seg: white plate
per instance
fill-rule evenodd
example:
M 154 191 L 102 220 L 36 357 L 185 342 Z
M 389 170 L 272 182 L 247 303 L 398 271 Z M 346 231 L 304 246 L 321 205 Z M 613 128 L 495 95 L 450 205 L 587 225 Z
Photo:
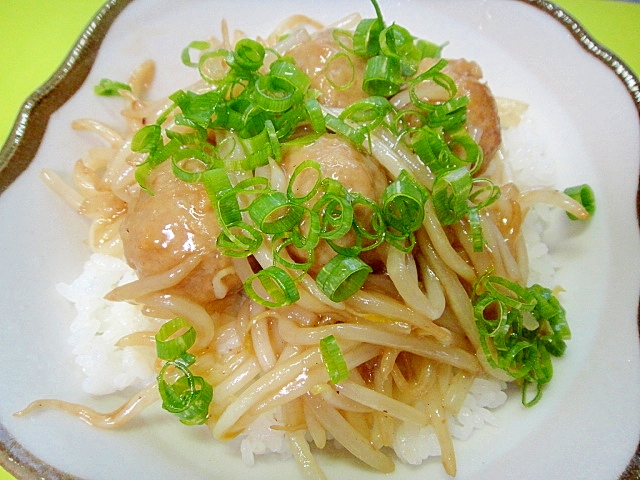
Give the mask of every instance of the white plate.
M 555 377 L 538 406 L 524 410 L 516 395 L 498 413 L 502 426 L 478 431 L 470 441 L 456 443 L 459 479 L 513 478 L 526 479 L 611 479 L 619 477 L 636 449 L 640 427 L 640 364 L 638 344 L 637 311 L 640 282 L 640 244 L 636 211 L 640 141 L 638 111 L 622 81 L 606 66 L 583 49 L 567 29 L 544 11 L 518 1 L 419 0 L 381 2 L 385 18 L 437 43 L 448 41 L 444 56 L 478 60 L 495 94 L 527 101 L 538 128 L 540 146 L 556 161 L 558 187 L 588 182 L 596 192 L 599 210 L 589 225 L 573 225 L 551 238 L 553 253 L 562 265 L 557 281 L 566 288 L 563 299 L 574 336 L 564 357 L 556 362 Z M 87 404 L 104 411 L 116 406 L 123 398 L 95 399 L 80 392 L 81 375 L 70 354 L 66 339 L 73 309 L 55 293 L 54 284 L 76 278 L 87 255 L 86 224 L 40 183 L 37 173 L 46 166 L 68 176 L 73 164 L 95 140 L 70 130 L 69 125 L 74 118 L 89 117 L 118 125 L 120 102 L 93 96 L 92 88 L 102 77 L 125 79 L 144 59 L 156 60 L 158 76 L 150 96 L 155 98 L 191 83 L 196 73 L 180 64 L 180 52 L 190 41 L 218 34 L 221 18 L 252 36 L 267 34 L 284 16 L 302 11 L 328 24 L 355 10 L 373 17 L 373 7 L 364 0 L 322 3 L 310 0 L 246 1 L 172 0 L 135 0 L 119 16 L 110 29 L 91 72 L 83 87 L 53 117 L 34 162 L 0 197 L 0 269 L 0 360 L 2 365 L 0 414 L 4 447 L 12 454 L 15 440 L 43 462 L 72 475 L 90 479 L 299 478 L 295 463 L 261 457 L 254 468 L 244 467 L 234 446 L 215 443 L 204 427 L 186 428 L 154 407 L 120 431 L 98 430 L 60 412 L 46 411 L 22 419 L 11 416 L 35 398 L 50 397 Z M 329 478 L 369 479 L 378 476 L 352 459 L 319 457 Z M 396 473 L 383 478 L 447 478 L 437 460 L 415 469 L 398 464 Z

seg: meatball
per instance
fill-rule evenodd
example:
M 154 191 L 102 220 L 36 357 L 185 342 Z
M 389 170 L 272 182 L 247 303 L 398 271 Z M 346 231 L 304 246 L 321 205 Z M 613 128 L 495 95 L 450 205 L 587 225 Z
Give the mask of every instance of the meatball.
M 332 31 L 321 31 L 313 37 L 290 50 L 287 54 L 294 58 L 297 65 L 311 78 L 311 87 L 322 93 L 318 99 L 324 105 L 343 108 L 367 96 L 361 89 L 364 74 L 365 60 L 346 52 L 335 43 Z
M 287 149 L 283 156 L 282 166 L 287 174 L 291 175 L 297 166 L 305 160 L 314 160 L 320 164 L 322 175 L 338 181 L 350 192 L 358 193 L 375 202 L 379 202 L 388 183 L 384 170 L 366 154 L 357 150 L 347 141 L 334 134 L 325 134 L 309 145 Z M 315 272 L 336 254 L 327 243 L 321 242 L 315 252 L 315 264 L 310 271 Z M 310 173 L 306 178 L 303 173 L 296 182 L 296 188 L 303 192 L 309 191 L 311 184 L 317 179 Z M 375 252 L 368 252 L 366 262 L 374 264 L 379 263 L 380 259 Z M 366 224 L 368 219 L 361 218 L 362 223 Z
M 375 201 L 378 201 L 387 185 L 387 178 L 382 168 L 367 155 L 359 151 L 347 141 L 336 135 L 326 134 L 317 139 L 314 143 L 301 147 L 288 149 L 283 156 L 282 165 L 287 174 L 291 175 L 297 166 L 305 160 L 313 160 L 320 164 L 323 176 L 332 178 L 338 181 L 349 191 L 359 193 L 366 197 Z
M 458 89 L 458 95 L 470 97 L 467 112 L 467 130 L 476 140 L 482 149 L 486 161 L 490 160 L 501 144 L 501 130 L 496 101 L 486 83 L 482 82 L 482 71 L 477 63 L 462 59 L 450 60 L 443 71 L 453 79 Z
M 172 288 L 171 292 L 183 295 L 205 305 L 214 299 L 212 280 L 216 273 L 231 265 L 231 260 L 219 252 L 215 245 L 220 229 L 217 219 L 204 188 L 201 184 L 183 182 L 173 175 L 169 161 L 153 170 L 148 182 L 153 195 L 141 190 L 134 202 L 129 203 L 128 214 L 122 224 L 121 233 L 126 260 L 141 278 L 167 271 L 177 266 L 190 255 L 197 253 L 203 254 L 203 260 L 190 274 L 177 285 Z M 236 283 L 237 279 L 230 279 L 231 283 Z

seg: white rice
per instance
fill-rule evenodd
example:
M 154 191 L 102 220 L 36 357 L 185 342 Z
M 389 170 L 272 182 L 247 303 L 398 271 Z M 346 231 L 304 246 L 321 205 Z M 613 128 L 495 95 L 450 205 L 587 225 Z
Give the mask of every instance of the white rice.
M 255 455 L 278 454 L 284 459 L 290 458 L 292 455 L 286 438 L 284 429 L 272 428 L 274 426 L 283 427 L 284 425 L 278 421 L 276 412 L 264 413 L 254 421 L 239 438 L 241 455 L 244 464 L 252 467 L 255 463 Z
M 480 429 L 486 424 L 497 426 L 499 422 L 497 418 L 491 410 L 499 407 L 506 401 L 507 395 L 504 391 L 506 384 L 499 381 L 482 378 L 476 378 L 460 410 L 457 415 L 449 415 L 448 424 L 451 434 L 455 438 L 462 441 L 469 439 L 475 429 Z M 432 426 L 421 427 L 404 421 L 398 429 L 394 440 L 393 449 L 400 460 L 411 465 L 419 465 L 428 458 L 441 455 L 440 446 L 435 432 Z
M 97 395 L 104 395 L 132 387 L 140 388 L 155 380 L 154 368 L 155 352 L 150 348 L 116 347 L 114 343 L 124 336 L 135 331 L 157 329 L 159 324 L 141 314 L 140 307 L 125 303 L 116 303 L 105 300 L 103 296 L 116 286 L 133 281 L 136 277 L 132 269 L 122 260 L 94 253 L 85 264 L 83 273 L 71 285 L 61 284 L 57 286 L 60 293 L 75 305 L 77 315 L 71 326 L 70 342 L 75 360 L 86 376 L 82 385 L 83 391 Z M 511 178 L 522 187 L 537 185 L 548 186 L 553 183 L 553 167 L 544 150 L 537 141 L 535 127 L 525 116 L 520 126 L 504 130 L 502 152 Z M 474 382 L 470 392 L 458 414 L 449 418 L 449 428 L 454 438 L 464 441 L 486 424 L 496 426 L 499 422 L 493 411 L 506 401 L 506 383 L 478 377 Z M 536 206 L 527 217 L 523 225 L 530 262 L 530 283 L 550 284 L 557 268 L 543 240 L 543 232 L 547 227 L 551 208 Z M 270 428 L 279 424 L 276 414 L 271 413 L 260 416 L 237 440 L 244 464 L 254 465 L 256 455 L 275 453 L 285 457 L 291 456 L 284 431 Z M 440 447 L 432 427 L 420 427 L 404 422 L 398 429 L 393 449 L 400 460 L 416 466 L 428 458 L 440 455 Z M 231 335 L 221 335 L 216 346 L 221 350 L 232 350 L 239 341 Z
M 118 340 L 131 333 L 143 330 L 156 330 L 159 326 L 141 313 L 140 307 L 124 302 L 111 302 L 104 299 L 105 295 L 115 287 L 133 281 L 136 277 L 134 272 L 123 260 L 100 254 L 92 254 L 84 266 L 83 273 L 70 284 L 57 284 L 59 293 L 74 304 L 76 311 L 76 316 L 70 327 L 71 334 L 69 340 L 75 361 L 86 375 L 81 387 L 85 392 L 96 395 L 105 395 L 131 387 L 142 388 L 155 380 L 154 368 L 155 352 L 153 348 L 126 347 L 122 348 L 115 345 Z
M 556 180 L 555 176 L 556 172 L 553 163 L 552 158 L 545 149 L 544 144 L 539 141 L 540 136 L 532 119 L 525 112 L 518 126 L 504 129 L 502 133 L 503 144 L 501 150 L 507 170 L 508 177 L 522 189 L 537 187 L 553 187 Z M 528 285 L 538 283 L 544 285 L 552 285 L 559 265 L 549 251 L 548 245 L 544 242 L 544 234 L 549 228 L 555 208 L 542 204 L 532 206 L 523 223 L 522 228 L 529 259 L 529 272 Z

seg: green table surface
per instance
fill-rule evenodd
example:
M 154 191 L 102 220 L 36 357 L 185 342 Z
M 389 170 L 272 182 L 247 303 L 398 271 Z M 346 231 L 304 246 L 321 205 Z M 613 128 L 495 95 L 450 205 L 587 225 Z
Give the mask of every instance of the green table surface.
M 0 141 L 7 138 L 22 104 L 31 93 L 47 80 L 62 62 L 93 15 L 103 5 L 103 0 L 0 0 L 0 64 L 2 68 L 0 75 Z M 556 0 L 555 2 L 576 18 L 597 41 L 617 55 L 636 73 L 640 75 L 640 3 L 605 0 Z M 13 480 L 12 476 L 0 468 L 0 480 Z

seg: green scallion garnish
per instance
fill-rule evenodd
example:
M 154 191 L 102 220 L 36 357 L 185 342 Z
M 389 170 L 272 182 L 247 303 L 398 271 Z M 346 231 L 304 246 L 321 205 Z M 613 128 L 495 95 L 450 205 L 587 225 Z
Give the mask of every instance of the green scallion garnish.
M 583 206 L 590 216 L 594 214 L 596 208 L 595 195 L 591 187 L 587 184 L 577 185 L 578 186 L 569 187 L 564 190 L 565 194 L 577 201 Z M 577 217 L 567 212 L 568 217 L 572 220 L 579 220 Z
M 323 292 L 334 302 L 340 302 L 348 298 L 361 288 L 364 284 L 368 276 L 373 270 L 369 265 L 359 258 L 354 256 L 346 256 L 338 254 L 328 262 L 323 267 L 317 275 L 316 282 Z
M 94 94 L 102 96 L 121 96 L 121 90 L 131 91 L 131 86 L 127 84 L 109 79 L 103 78 L 94 88 Z
M 320 340 L 320 349 L 323 361 L 331 382 L 337 384 L 348 378 L 349 374 L 348 368 L 340 347 L 332 334 Z
M 569 339 L 571 335 L 566 319 L 565 311 L 551 291 L 537 284 L 527 288 L 501 277 L 488 275 L 478 281 L 474 290 L 474 312 L 482 349 L 489 364 L 494 368 L 501 369 L 513 378 L 521 380 L 523 388 L 522 403 L 526 406 L 533 406 L 541 399 L 543 386 L 551 380 L 553 372 L 551 356 L 560 356 L 564 353 L 566 346 L 565 340 Z M 535 396 L 528 398 L 529 385 L 535 386 Z
M 155 336 L 157 357 L 166 361 L 157 377 L 158 387 L 162 400 L 162 408 L 177 415 L 181 422 L 188 425 L 196 425 L 204 423 L 208 417 L 208 409 L 213 396 L 213 387 L 201 377 L 193 375 L 189 368 L 195 361 L 195 356 L 186 351 L 195 344 L 196 334 L 195 330 L 183 317 L 176 317 L 163 325 Z M 166 379 L 170 376 L 177 379 L 172 383 Z
M 294 281 L 290 275 L 283 269 L 276 266 L 270 266 L 250 276 L 245 282 L 244 287 L 247 294 L 251 299 L 265 306 L 273 308 L 290 305 L 298 301 L 300 296 Z M 254 287 L 257 281 L 264 291 L 264 295 Z

